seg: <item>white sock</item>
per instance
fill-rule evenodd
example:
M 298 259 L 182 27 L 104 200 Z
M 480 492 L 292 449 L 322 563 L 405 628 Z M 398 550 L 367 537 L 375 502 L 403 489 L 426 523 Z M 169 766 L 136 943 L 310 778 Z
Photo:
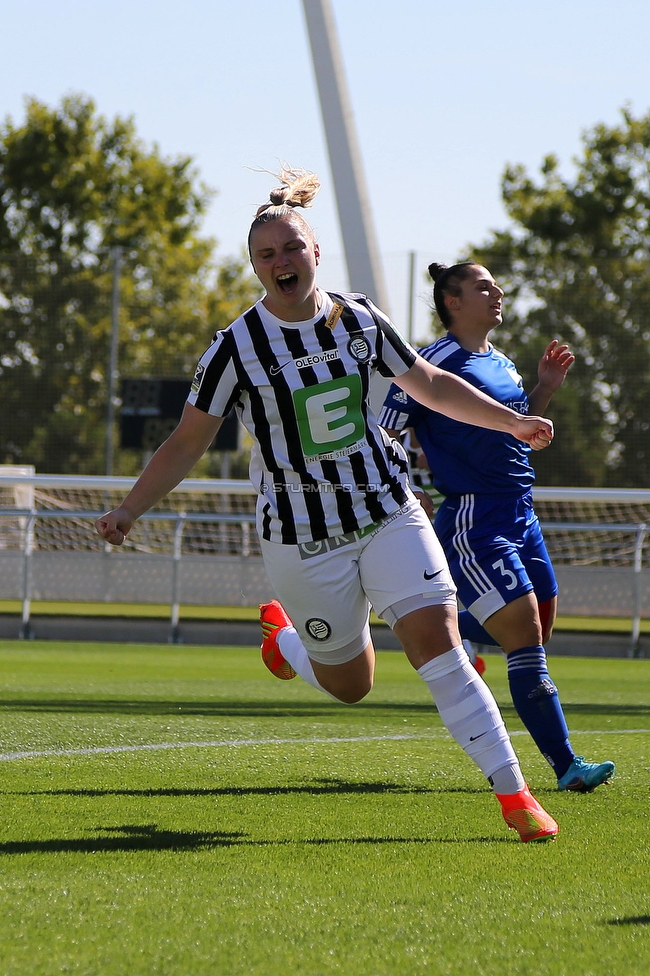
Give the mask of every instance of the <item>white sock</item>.
M 521 791 L 525 787 L 526 783 L 519 765 L 506 765 L 497 770 L 489 777 L 489 781 L 496 795 L 512 795 Z
M 282 654 L 300 677 L 319 691 L 332 697 L 320 684 L 315 675 L 306 650 L 296 630 L 292 625 L 282 629 L 276 640 Z
M 474 761 L 489 780 L 496 793 L 514 793 L 525 787 L 525 781 L 501 715 L 491 692 L 471 664 L 464 648 L 460 645 L 428 662 L 417 671 L 428 687 L 444 724 L 455 740 Z

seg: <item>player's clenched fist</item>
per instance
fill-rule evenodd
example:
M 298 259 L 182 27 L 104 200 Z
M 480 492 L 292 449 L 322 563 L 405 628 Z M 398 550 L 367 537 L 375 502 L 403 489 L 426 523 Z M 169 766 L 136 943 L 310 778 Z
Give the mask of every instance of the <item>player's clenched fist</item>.
M 532 450 L 539 451 L 545 449 L 551 444 L 553 437 L 553 431 L 549 431 L 545 429 L 541 429 L 535 433 L 529 442 Z
M 110 544 L 118 546 L 123 543 L 133 524 L 133 520 L 129 513 L 123 508 L 119 508 L 105 514 L 95 521 L 95 526 L 96 530 L 101 537 Z

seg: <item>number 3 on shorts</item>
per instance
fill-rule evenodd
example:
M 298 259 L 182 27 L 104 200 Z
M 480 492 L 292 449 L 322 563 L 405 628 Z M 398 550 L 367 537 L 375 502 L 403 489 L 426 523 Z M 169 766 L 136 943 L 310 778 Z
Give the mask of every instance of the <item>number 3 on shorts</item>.
M 509 581 L 505 583 L 505 587 L 508 591 L 514 589 L 517 585 L 518 581 L 516 575 L 510 570 L 506 568 L 502 559 L 501 559 L 493 563 L 492 568 L 496 570 L 498 569 L 503 577 Z
M 302 449 L 305 456 L 309 457 L 340 450 L 364 438 L 365 428 L 361 406 L 362 400 L 362 384 L 359 374 L 352 374 L 341 378 L 294 391 L 293 396 Z

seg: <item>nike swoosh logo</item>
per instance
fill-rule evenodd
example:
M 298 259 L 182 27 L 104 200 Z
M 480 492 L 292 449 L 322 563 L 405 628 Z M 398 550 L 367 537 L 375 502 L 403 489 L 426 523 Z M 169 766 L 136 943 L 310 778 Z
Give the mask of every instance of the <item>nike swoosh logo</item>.
M 476 741 L 478 739 L 487 734 L 491 730 L 486 730 L 486 731 L 476 736 L 470 736 L 470 742 Z
M 278 375 L 285 367 L 289 365 L 292 361 L 288 361 L 288 362 L 280 366 L 276 366 L 272 365 L 270 368 L 270 374 L 273 376 Z
M 424 579 L 428 581 L 431 580 L 444 571 L 444 568 L 430 574 L 426 571 L 423 572 Z

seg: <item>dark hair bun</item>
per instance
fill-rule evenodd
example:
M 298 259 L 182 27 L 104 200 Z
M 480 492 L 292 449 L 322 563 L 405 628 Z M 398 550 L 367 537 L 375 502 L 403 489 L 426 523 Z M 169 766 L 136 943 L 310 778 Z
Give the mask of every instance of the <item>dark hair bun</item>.
M 440 263 L 432 262 L 428 267 L 428 272 L 432 280 L 436 282 L 443 273 L 448 270 L 448 266 Z

